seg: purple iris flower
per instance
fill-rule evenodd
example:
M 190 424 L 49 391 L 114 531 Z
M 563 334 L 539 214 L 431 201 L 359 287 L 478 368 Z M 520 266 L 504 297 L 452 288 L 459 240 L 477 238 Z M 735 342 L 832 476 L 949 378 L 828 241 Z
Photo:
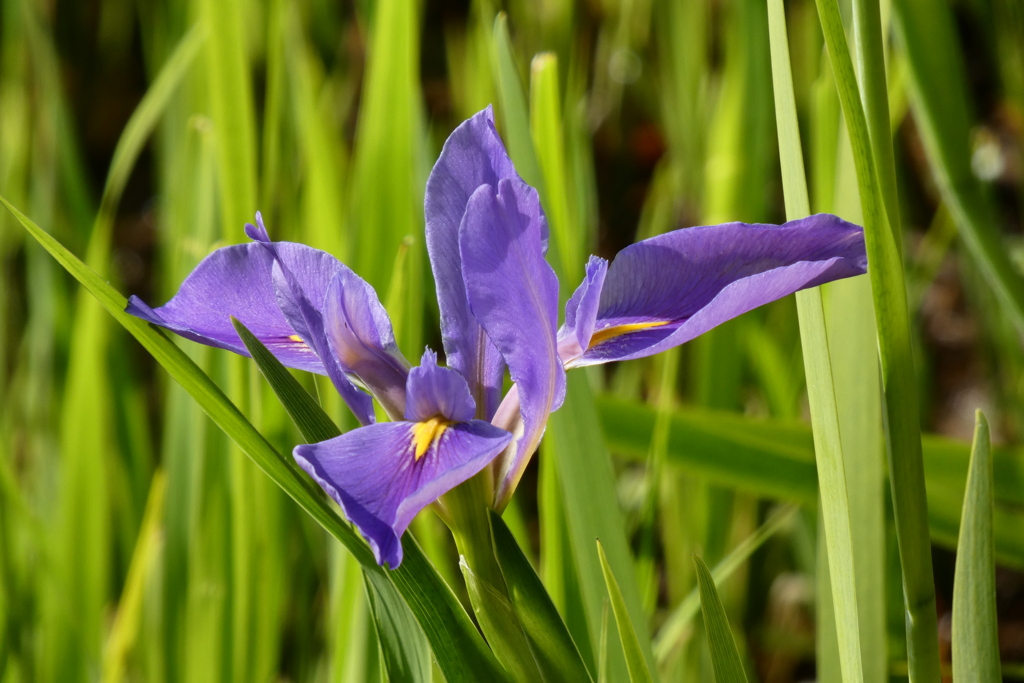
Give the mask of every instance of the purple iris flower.
M 127 311 L 196 341 L 248 355 L 230 322 L 232 315 L 246 325 L 286 366 L 327 375 L 363 426 L 336 438 L 295 448 L 295 459 L 341 507 L 368 540 L 379 563 L 395 568 L 402 560 L 401 536 L 418 512 L 461 483 L 489 468 L 496 510 L 504 509 L 543 434 L 549 415 L 560 407 L 565 395 L 565 369 L 651 355 L 687 341 L 737 315 L 801 289 L 867 271 L 862 228 L 825 214 L 776 226 L 735 223 L 678 230 L 628 246 L 611 263 L 591 256 L 585 277 L 566 305 L 564 325 L 558 327 L 558 281 L 545 256 L 549 231 L 537 192 L 519 177 L 497 133 L 489 106 L 459 126 L 448 139 L 426 185 L 426 242 L 438 295 L 446 369 L 429 349 L 413 369 L 395 344 L 391 322 L 372 287 L 331 255 L 300 244 L 271 241 L 260 217 L 245 229 L 254 242 L 217 250 L 200 263 L 166 305 L 153 309 L 132 296 Z M 374 424 L 373 397 L 393 421 Z M 514 385 L 501 397 L 506 369 Z

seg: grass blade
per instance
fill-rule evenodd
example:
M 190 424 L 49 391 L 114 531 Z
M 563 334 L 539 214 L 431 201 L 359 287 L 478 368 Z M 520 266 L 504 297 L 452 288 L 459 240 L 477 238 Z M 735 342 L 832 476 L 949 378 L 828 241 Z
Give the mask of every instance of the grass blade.
M 213 121 L 218 164 L 222 229 L 228 234 L 242 236 L 241 227 L 255 214 L 257 197 L 255 138 L 255 118 L 251 82 L 249 73 L 243 5 L 242 0 L 225 0 L 221 2 L 200 3 L 203 30 L 216 38 L 206 42 L 206 66 L 209 102 Z
M 558 61 L 555 53 L 544 53 L 536 55 L 531 63 L 530 125 L 534 146 L 547 193 L 542 195 L 552 234 L 558 245 L 557 252 L 562 266 L 558 271 L 563 281 L 574 283 L 580 279 L 584 263 L 582 232 L 571 216 L 570 201 L 571 194 L 567 172 L 558 79 Z M 567 295 L 568 289 L 563 287 L 563 296 Z
M 830 350 L 820 287 L 799 291 L 796 296 L 817 466 L 825 535 L 828 552 L 833 602 L 836 606 L 837 628 L 843 680 L 851 683 L 863 681 L 863 672 L 853 539 L 843 449 Z M 787 220 L 792 220 L 809 215 L 810 209 L 796 109 L 783 4 L 781 0 L 769 0 L 768 8 L 775 103 Z
M 915 378 L 907 297 L 900 251 L 887 220 L 865 115 L 858 96 L 857 85 L 837 0 L 816 0 L 819 17 L 851 142 L 862 205 L 866 245 L 878 333 L 878 343 L 884 401 L 884 420 L 890 480 L 903 578 L 910 676 L 912 681 L 936 681 L 940 677 L 936 604 L 928 527 L 928 506 L 921 446 L 917 389 Z
M 999 646 L 996 605 L 995 568 L 993 549 L 993 481 L 990 440 L 988 422 L 980 409 L 976 414 L 976 424 L 957 552 L 953 594 L 952 631 L 952 660 L 954 681 L 976 680 L 987 683 L 1001 681 Z
M 125 584 L 104 653 L 101 680 L 107 683 L 119 683 L 125 679 L 126 659 L 138 636 L 142 614 L 144 591 L 149 574 L 159 552 L 166 485 L 165 475 L 159 469 L 152 478 L 148 500 Z
M 716 683 L 746 683 L 747 679 L 725 610 L 717 591 L 714 581 L 707 567 L 699 557 L 694 556 L 693 560 L 696 568 L 702 610 Z
M 578 649 L 555 606 L 529 561 L 499 514 L 491 510 L 490 518 L 495 555 L 502 572 L 510 599 L 539 666 L 546 680 L 587 681 L 593 680 L 581 657 Z
M 818 499 L 813 437 L 806 425 L 766 420 L 755 420 L 727 412 L 689 408 L 673 411 L 665 462 L 717 483 L 763 496 L 796 502 L 815 510 Z M 929 498 L 936 502 L 928 510 L 931 537 L 936 543 L 955 549 L 969 459 L 969 444 L 934 435 L 924 435 L 923 446 Z M 995 547 L 997 560 L 1010 566 L 1024 568 L 1024 540 L 1017 529 L 1024 527 L 1024 458 L 1019 451 L 998 449 L 994 451 L 995 489 Z M 597 399 L 599 418 L 608 448 L 631 460 L 642 461 L 648 453 L 655 428 L 656 412 L 652 407 L 634 401 L 604 396 Z
M 901 251 L 900 218 L 892 137 L 881 18 L 879 0 L 853 0 L 853 31 L 861 97 L 883 204 L 896 247 Z
M 653 679 L 624 599 L 601 542 L 597 540 L 597 548 L 603 574 L 619 634 L 631 683 L 653 683 Z
M 392 679 L 406 681 L 429 681 L 430 660 L 426 639 L 411 613 L 391 583 L 373 583 L 366 581 L 371 609 L 382 649 L 384 663 Z M 307 442 L 314 443 L 341 435 L 340 430 L 291 374 L 241 322 L 232 318 L 233 325 L 246 347 Z
M 621 510 L 617 504 L 614 473 L 610 456 L 597 431 L 589 426 L 600 424 L 586 373 L 568 373 L 566 401 L 562 408 L 551 416 L 547 434 L 552 443 L 557 462 L 567 527 L 592 645 L 592 652 L 600 653 L 599 637 L 602 611 L 606 593 L 601 565 L 593 544 L 596 537 L 602 540 L 610 566 L 620 581 L 620 587 L 649 668 L 653 670 L 654 663 L 636 581 L 636 576 L 625 533 Z M 621 680 L 626 674 L 624 662 L 614 647 L 609 649 L 608 666 L 609 680 Z
M 427 640 L 403 599 L 390 583 L 372 584 L 364 573 L 371 611 L 381 647 L 382 656 L 389 680 L 413 683 L 430 683 L 431 663 Z
M 369 53 L 357 126 L 352 181 L 352 223 L 360 229 L 352 235 L 356 240 L 356 262 L 350 264 L 381 294 L 387 286 L 396 254 L 407 235 L 423 235 L 423 191 L 426 177 L 425 158 L 422 139 L 422 107 L 418 67 L 421 3 L 408 0 L 383 0 L 374 4 L 369 41 Z M 423 240 L 417 240 L 409 247 L 403 323 L 398 336 L 399 347 L 412 359 L 422 353 L 422 344 L 426 255 Z
M 719 585 L 728 579 L 773 535 L 788 526 L 798 509 L 789 505 L 773 513 L 756 531 L 734 547 L 710 572 L 715 584 Z M 700 609 L 700 596 L 699 589 L 695 588 L 675 607 L 656 636 L 654 643 L 654 653 L 660 666 L 666 662 L 685 637 L 690 623 Z
M 368 578 L 384 591 L 383 584 L 392 580 L 430 639 L 434 653 L 448 681 L 505 680 L 505 676 L 455 596 L 426 560 L 420 548 L 409 535 L 404 538 L 405 559 L 401 568 L 387 573 L 377 565 L 368 547 L 316 491 L 315 484 L 300 477 L 287 462 L 226 397 L 217 385 L 181 350 L 162 333 L 139 319 L 124 312 L 126 300 L 78 259 L 4 198 L 0 201 L 32 236 L 72 275 L 101 302 L 103 306 L 201 406 L 211 419 L 276 483 L 329 533 L 344 544 L 368 571 Z
M 530 185 L 536 188 L 542 197 L 546 197 L 543 180 L 530 131 L 530 120 L 525 93 L 509 35 L 507 15 L 499 13 L 494 20 L 493 35 L 493 55 L 499 99 L 499 120 L 505 144 L 520 176 Z
M 987 281 L 1003 303 L 1019 329 L 1024 329 L 1024 281 L 1013 264 L 997 229 L 992 210 L 971 165 L 970 133 L 973 126 L 968 109 L 969 97 L 963 57 L 951 5 L 947 3 L 935 3 L 928 0 L 894 0 L 892 4 L 896 28 L 909 65 L 911 100 L 915 120 L 944 202 L 954 217 L 965 245 Z
M 341 435 L 341 431 L 319 405 L 270 351 L 238 320 L 232 317 L 232 323 L 241 340 L 307 443 L 316 443 Z

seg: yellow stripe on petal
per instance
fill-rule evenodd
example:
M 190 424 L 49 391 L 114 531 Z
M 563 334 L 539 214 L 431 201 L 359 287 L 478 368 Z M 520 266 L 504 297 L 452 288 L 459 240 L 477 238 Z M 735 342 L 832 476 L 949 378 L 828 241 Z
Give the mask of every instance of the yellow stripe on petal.
M 293 334 L 288 337 L 289 340 L 301 343 L 303 342 L 303 339 L 298 335 Z
M 611 326 L 594 332 L 589 343 L 588 348 L 592 348 L 608 340 L 622 335 L 665 325 L 670 321 L 653 321 L 651 322 L 634 323 Z
M 414 447 L 415 460 L 419 460 L 440 437 L 444 432 L 452 423 L 440 416 L 436 416 L 425 421 L 415 423 L 412 427 L 412 443 Z

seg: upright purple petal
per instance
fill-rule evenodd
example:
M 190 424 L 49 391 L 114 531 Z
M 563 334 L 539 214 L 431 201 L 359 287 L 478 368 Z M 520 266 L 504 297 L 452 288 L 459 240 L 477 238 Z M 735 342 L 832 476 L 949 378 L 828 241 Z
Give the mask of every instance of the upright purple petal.
M 295 447 L 294 456 L 299 465 L 314 478 L 339 505 L 368 541 L 379 564 L 398 568 L 403 556 L 400 538 L 419 511 L 448 491 L 480 472 L 507 446 L 513 436 L 483 420 L 449 424 L 433 437 L 427 450 L 417 457 L 417 428 L 421 423 L 400 422 L 382 423 L 360 428 L 325 442 Z
M 427 348 L 422 358 L 420 366 L 412 369 L 409 374 L 405 418 L 410 421 L 424 421 L 440 414 L 448 420 L 460 422 L 472 420 L 475 413 L 475 405 L 467 383 L 460 373 L 452 369 L 439 367 L 436 361 L 436 354 Z
M 345 371 L 353 374 L 375 395 L 392 419 L 400 419 L 405 411 L 405 395 L 409 364 L 397 346 L 390 319 L 371 285 L 343 265 L 330 284 L 323 306 L 323 317 L 326 334 L 332 354 L 336 356 Z
M 463 274 L 472 311 L 507 363 L 520 400 L 523 431 L 515 447 L 501 462 L 496 500 L 499 508 L 506 502 L 543 434 L 549 413 L 560 406 L 565 392 L 564 370 L 558 356 L 556 339 L 558 292 L 557 278 L 543 256 L 542 237 L 545 221 L 536 191 L 517 178 L 501 180 L 497 189 L 483 185 L 472 195 L 459 232 Z
M 583 354 L 593 333 L 601 294 L 608 268 L 608 262 L 604 259 L 592 255 L 588 262 L 584 279 L 567 303 L 565 310 L 565 323 L 558 333 L 559 355 L 563 358 L 574 358 Z
M 189 274 L 174 297 L 164 305 L 153 309 L 135 296 L 130 297 L 126 311 L 151 323 L 165 327 L 191 340 L 248 356 L 229 319 L 234 315 L 286 366 L 322 374 L 327 373 L 317 354 L 299 336 L 278 307 L 272 276 L 273 256 L 259 243 L 250 243 L 216 250 L 208 256 Z M 310 299 L 322 301 L 329 282 L 341 264 L 332 255 L 300 244 L 282 242 L 275 244 L 282 262 L 294 273 L 298 282 Z
M 514 167 L 494 126 L 492 109 L 488 107 L 461 124 L 449 137 L 428 179 L 425 192 L 426 242 L 437 292 L 444 346 L 448 365 L 462 373 L 469 383 L 481 416 L 487 420 L 492 416 L 500 398 L 504 362 L 471 313 L 463 281 L 459 241 L 459 229 L 471 195 L 481 186 L 495 187 L 502 178 L 518 178 Z
M 573 351 L 563 343 L 563 360 L 568 368 L 648 356 L 686 342 L 738 315 L 799 290 L 866 272 L 867 265 L 862 228 L 831 215 L 819 214 L 778 226 L 736 223 L 681 229 L 637 243 L 620 252 L 608 269 L 600 295 L 600 303 L 590 322 L 582 319 L 583 306 L 576 308 L 574 323 L 563 327 L 560 337 L 575 336 L 579 347 Z M 584 296 L 594 296 L 588 288 Z

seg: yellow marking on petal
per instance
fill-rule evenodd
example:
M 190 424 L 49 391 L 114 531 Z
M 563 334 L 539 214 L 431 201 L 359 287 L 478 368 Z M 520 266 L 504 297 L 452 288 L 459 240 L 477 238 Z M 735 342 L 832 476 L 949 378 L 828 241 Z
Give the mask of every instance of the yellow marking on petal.
M 452 423 L 440 416 L 436 416 L 424 421 L 415 423 L 412 428 L 412 443 L 415 449 L 415 459 L 418 461 L 441 436 L 444 432 Z
M 648 322 L 625 324 L 608 327 L 594 332 L 589 343 L 588 348 L 592 348 L 610 339 L 623 335 L 668 324 L 669 321 L 653 321 Z
M 288 339 L 293 341 L 302 343 L 303 339 L 298 335 L 293 334 L 288 337 Z

